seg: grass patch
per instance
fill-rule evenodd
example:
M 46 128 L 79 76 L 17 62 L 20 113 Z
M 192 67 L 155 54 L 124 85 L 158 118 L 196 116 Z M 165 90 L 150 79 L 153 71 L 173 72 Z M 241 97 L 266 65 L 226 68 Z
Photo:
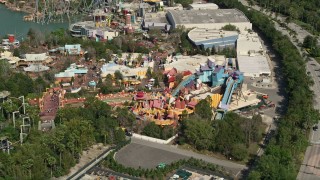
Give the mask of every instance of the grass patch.
M 226 160 L 236 162 L 236 163 L 245 165 L 247 162 L 247 160 L 241 161 L 235 161 L 227 159 L 223 154 L 217 152 L 213 152 L 208 150 L 202 150 L 200 151 L 192 147 L 191 145 L 187 144 L 182 144 L 184 145 L 179 145 L 178 148 L 194 152 L 199 154 L 204 155 L 215 158 L 223 160 Z
M 320 57 L 315 57 L 315 59 L 319 64 L 320 62 Z
M 255 155 L 257 152 L 259 148 L 260 148 L 258 143 L 251 143 L 248 149 L 248 153 L 251 155 Z
M 294 23 L 300 26 L 304 29 L 308 31 L 310 33 L 315 35 L 319 34 L 314 28 L 314 27 L 309 24 L 306 23 L 298 20 L 293 20 Z

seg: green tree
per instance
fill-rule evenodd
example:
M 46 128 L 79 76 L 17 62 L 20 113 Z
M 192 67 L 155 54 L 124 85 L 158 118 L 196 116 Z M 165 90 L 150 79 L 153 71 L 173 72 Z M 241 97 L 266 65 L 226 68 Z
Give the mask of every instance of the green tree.
M 149 79 L 153 78 L 152 77 L 152 72 L 150 67 L 149 66 L 146 73 L 146 77 Z
M 28 159 L 24 162 L 23 167 L 28 171 L 29 175 L 29 178 L 32 179 L 32 175 L 31 168 L 33 167 L 34 163 L 33 159 Z
M 212 114 L 212 109 L 210 105 L 210 102 L 206 99 L 202 99 L 202 101 L 201 99 L 197 105 L 196 104 L 195 110 L 195 114 L 196 114 L 202 118 L 207 120 L 211 120 L 213 113 Z
M 303 43 L 303 47 L 305 48 L 309 48 L 310 49 L 316 47 L 316 44 L 317 42 L 315 38 L 309 35 L 305 37 Z
M 229 24 L 224 26 L 220 29 L 227 31 L 237 31 L 237 27 L 234 25 Z
M 18 48 L 15 48 L 13 54 L 13 56 L 18 57 L 20 57 L 20 52 Z
M 187 121 L 183 121 L 184 125 L 184 134 L 185 136 L 192 145 L 199 150 L 207 150 L 211 149 L 214 143 L 214 139 L 215 133 L 213 128 L 208 121 L 204 121 L 198 118 L 194 117 L 190 117 Z
M 117 119 L 119 120 L 120 125 L 127 127 L 129 127 L 131 130 L 133 127 L 133 123 L 135 122 L 136 118 L 134 114 L 127 110 L 129 109 L 126 108 L 117 108 L 116 111 L 117 115 Z
M 206 55 L 209 56 L 211 55 L 211 50 L 212 49 L 208 48 L 206 50 Z
M 191 4 L 194 2 L 191 0 L 176 0 L 173 2 L 181 4 L 183 7 L 188 7 L 190 3 Z
M 123 130 L 119 128 L 119 129 L 114 131 L 114 143 L 119 143 L 124 141 L 125 139 L 125 132 Z
M 121 72 L 118 70 L 116 72 L 115 70 L 114 76 L 116 80 L 123 80 L 123 76 Z
M 246 157 L 247 159 L 247 150 L 245 145 L 243 144 L 237 143 L 239 144 L 234 144 L 231 151 L 231 156 L 236 160 L 241 161 L 245 159 Z
M 260 172 L 256 171 L 251 171 L 248 177 L 248 180 L 260 180 L 261 179 L 261 175 Z
M 181 44 L 180 42 L 180 48 L 182 53 L 191 54 L 192 50 L 193 50 L 193 46 L 189 40 L 188 37 L 188 31 L 183 31 L 180 37 Z
M 142 134 L 152 137 L 157 138 L 161 138 L 161 128 L 153 122 L 151 122 L 145 126 L 142 132 Z
M 50 170 L 51 174 L 50 172 L 51 175 L 51 179 L 53 176 L 53 170 L 54 166 L 56 163 L 56 159 L 53 157 L 49 155 L 48 154 L 47 161 L 47 162 L 50 167 L 51 172 Z
M 158 77 L 155 77 L 154 85 L 155 87 L 159 87 L 159 81 Z

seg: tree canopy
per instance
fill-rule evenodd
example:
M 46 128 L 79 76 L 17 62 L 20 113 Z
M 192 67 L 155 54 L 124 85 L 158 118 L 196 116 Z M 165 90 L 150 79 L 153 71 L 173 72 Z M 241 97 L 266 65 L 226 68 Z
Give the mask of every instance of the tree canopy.
M 222 121 L 209 121 L 196 115 L 190 117 L 185 120 L 183 120 L 181 129 L 182 133 L 179 137 L 181 143 L 185 142 L 191 145 L 198 150 L 207 150 L 215 152 L 219 152 L 227 157 L 231 157 L 237 160 L 244 160 L 248 158 L 248 147 L 253 143 L 258 143 L 262 138 L 262 134 L 264 131 L 261 116 L 255 116 L 252 118 L 244 118 L 234 113 L 227 113 Z
M 75 165 L 80 156 L 80 154 L 94 143 L 115 144 L 125 141 L 125 132 L 120 128 L 120 122 L 131 122 L 132 116 L 127 114 L 118 109 L 118 118 L 116 115 L 117 113 L 106 103 L 94 98 L 86 98 L 85 107 L 75 108 L 67 107 L 59 110 L 56 119 L 56 128 L 48 132 L 44 133 L 36 128 L 32 128 L 27 139 L 22 146 L 16 144 L 13 152 L 9 155 L 2 151 L 0 153 L 0 177 L 6 179 L 48 179 L 64 175 L 68 172 L 71 167 Z M 0 130 L 0 135 L 11 130 L 10 135 L 18 136 L 19 129 L 15 129 L 9 130 L 10 126 Z M 37 112 L 28 107 L 27 110 L 32 118 Z M 10 137 L 10 141 L 14 141 L 14 137 Z
M 200 100 L 197 104 L 195 108 L 195 114 L 196 114 L 202 118 L 209 120 L 211 120 L 213 114 L 212 113 L 212 107 L 211 109 L 209 99 L 211 100 L 210 96 L 209 98 L 204 99 Z

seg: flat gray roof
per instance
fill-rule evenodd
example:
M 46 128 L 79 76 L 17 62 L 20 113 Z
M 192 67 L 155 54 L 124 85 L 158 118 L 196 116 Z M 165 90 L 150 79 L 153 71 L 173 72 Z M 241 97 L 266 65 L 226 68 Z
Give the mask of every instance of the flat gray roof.
M 217 9 L 219 8 L 218 5 L 217 5 L 213 3 L 192 3 L 194 4 L 190 4 L 189 7 L 190 8 L 197 9 L 201 8 L 199 9 Z
M 188 36 L 190 40 L 195 42 L 202 41 L 210 40 L 215 39 L 227 37 L 232 36 L 237 36 L 239 33 L 236 31 L 227 31 L 211 29 L 200 28 L 196 28 L 189 31 Z
M 144 22 L 162 23 L 168 23 L 165 15 L 165 12 L 159 11 L 161 12 L 153 13 L 146 13 L 144 18 Z
M 237 9 L 218 9 L 214 10 L 210 9 L 212 10 L 168 10 L 168 15 L 170 15 L 171 14 L 176 24 L 195 24 L 214 23 L 227 23 L 246 22 L 250 22 L 247 18 L 242 12 Z
M 255 56 L 237 56 L 238 66 L 239 64 L 239 70 L 244 73 L 244 76 L 247 76 L 253 74 L 260 74 L 258 75 L 265 74 L 271 74 L 271 71 L 268 62 L 267 57 L 264 55 L 257 55 Z

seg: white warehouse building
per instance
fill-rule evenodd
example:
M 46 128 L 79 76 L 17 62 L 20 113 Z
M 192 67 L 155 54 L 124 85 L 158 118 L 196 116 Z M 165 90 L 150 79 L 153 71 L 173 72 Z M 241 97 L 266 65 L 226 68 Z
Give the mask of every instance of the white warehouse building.
M 246 16 L 240 11 L 236 9 L 217 9 L 213 10 L 204 9 L 202 10 L 168 10 L 167 14 L 167 18 L 173 29 L 179 26 L 183 26 L 186 28 L 199 28 L 216 29 L 216 30 L 220 29 L 226 25 L 230 24 L 236 26 L 241 32 L 250 29 L 252 29 L 252 25 Z
M 217 5 L 213 3 L 192 3 L 194 4 L 190 4 L 188 8 L 188 9 L 193 10 L 200 10 L 211 9 L 211 10 L 215 9 L 219 9 L 218 5 Z
M 243 72 L 244 76 L 251 77 L 267 76 L 271 76 L 271 70 L 268 61 L 267 57 L 266 52 L 263 48 L 260 40 L 258 35 L 255 33 L 250 33 L 246 34 L 240 34 L 238 39 L 237 42 L 237 57 L 238 67 L 241 72 Z

